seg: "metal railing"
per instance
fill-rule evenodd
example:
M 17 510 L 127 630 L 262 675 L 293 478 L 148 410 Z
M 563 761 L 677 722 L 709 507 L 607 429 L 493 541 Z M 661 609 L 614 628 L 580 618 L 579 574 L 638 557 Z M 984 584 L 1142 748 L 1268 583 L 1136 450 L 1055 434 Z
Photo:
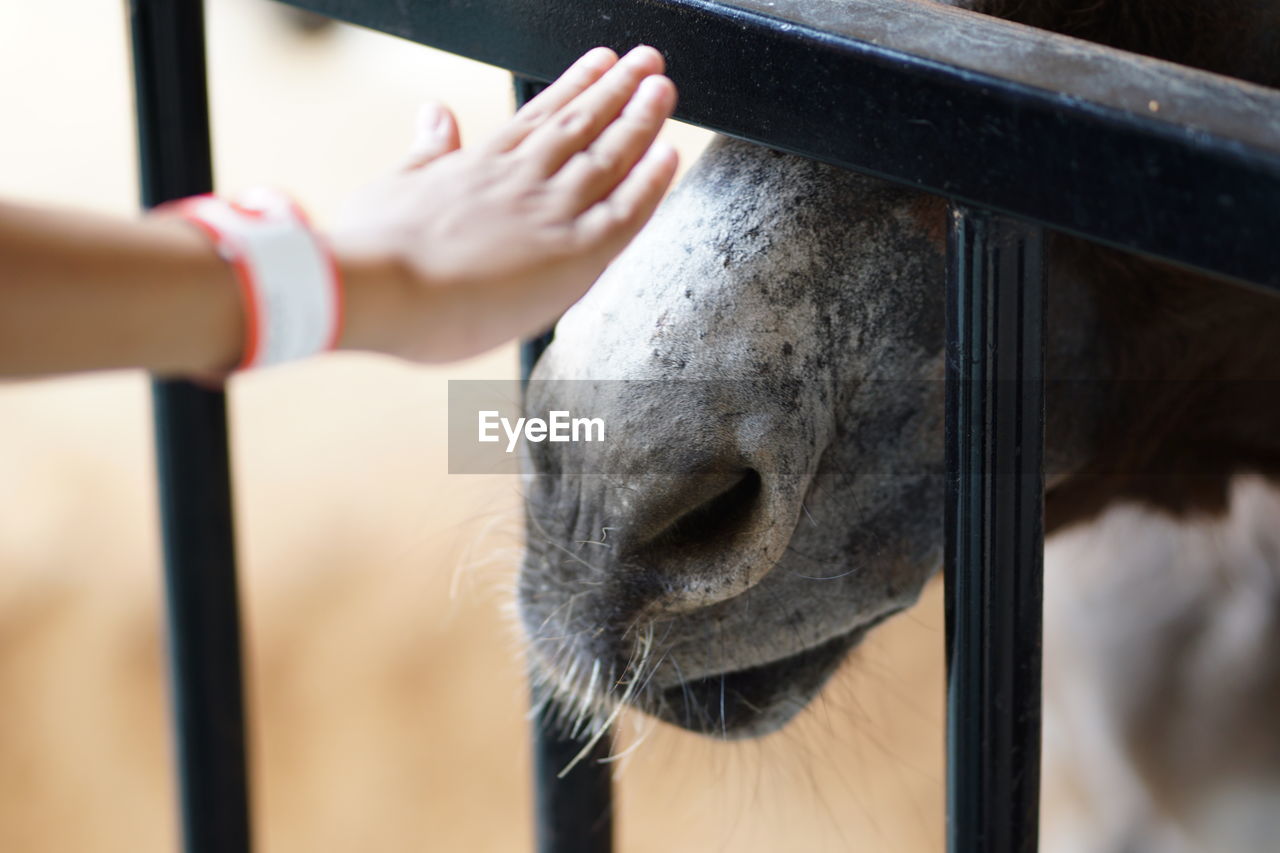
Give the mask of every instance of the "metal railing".
M 1280 289 L 1280 92 L 1074 40 L 960 10 L 907 0 L 844 0 L 839 4 L 784 0 L 396 0 L 288 0 L 293 5 L 509 69 L 527 81 L 549 80 L 589 46 L 651 44 L 663 51 L 681 92 L 678 119 L 946 196 L 952 201 L 947 267 L 947 463 L 948 849 L 954 853 L 1034 852 L 1037 844 L 1043 495 L 1044 228 L 1052 228 L 1245 283 Z M 172 669 L 185 849 L 194 853 L 249 850 L 249 819 L 224 395 L 180 382 L 155 383 Z M 212 189 L 201 0 L 131 0 L 144 204 L 149 205 Z M 539 851 L 598 853 L 612 847 L 609 774 L 589 760 L 559 779 L 556 773 L 580 747 L 539 728 L 535 737 Z M 538 350 L 536 342 L 525 348 L 526 370 Z

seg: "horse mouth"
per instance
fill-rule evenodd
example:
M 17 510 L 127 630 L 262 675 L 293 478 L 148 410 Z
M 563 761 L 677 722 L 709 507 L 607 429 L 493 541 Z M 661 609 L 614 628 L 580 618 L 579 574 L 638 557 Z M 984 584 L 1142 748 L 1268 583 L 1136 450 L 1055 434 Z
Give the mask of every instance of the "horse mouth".
M 769 663 L 691 680 L 663 690 L 649 701 L 646 711 L 664 721 L 692 731 L 728 740 L 758 737 L 779 729 L 806 707 L 822 688 L 852 648 L 859 643 L 874 623 L 870 623 L 793 655 Z

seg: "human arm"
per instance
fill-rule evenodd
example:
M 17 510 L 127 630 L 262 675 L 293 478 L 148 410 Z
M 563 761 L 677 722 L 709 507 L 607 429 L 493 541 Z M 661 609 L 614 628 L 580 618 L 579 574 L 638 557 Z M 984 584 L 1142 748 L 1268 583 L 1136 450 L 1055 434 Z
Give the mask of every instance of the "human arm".
M 675 152 L 651 144 L 676 97 L 657 51 L 642 47 L 621 62 L 602 48 L 587 55 L 487 142 L 459 151 L 456 125 L 448 111 L 437 109 L 407 166 L 372 186 L 357 200 L 345 222 L 325 236 L 335 254 L 345 285 L 346 319 L 339 347 L 384 352 L 428 362 L 463 357 L 543 327 L 580 296 L 649 217 L 674 173 Z M 0 204 L 0 375 L 38 375 L 74 370 L 138 367 L 166 374 L 221 373 L 233 368 L 245 346 L 244 310 L 232 271 L 199 232 L 180 221 L 153 216 L 134 221 Z

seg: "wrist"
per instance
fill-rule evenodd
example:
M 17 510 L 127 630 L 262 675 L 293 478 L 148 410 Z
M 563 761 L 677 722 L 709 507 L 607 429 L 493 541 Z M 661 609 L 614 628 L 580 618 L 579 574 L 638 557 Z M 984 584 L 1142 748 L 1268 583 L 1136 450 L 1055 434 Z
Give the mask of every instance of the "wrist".
M 205 237 L 185 223 L 168 217 L 148 217 L 144 224 L 152 236 L 153 253 L 149 258 L 153 269 L 166 279 L 166 286 L 152 289 L 148 302 L 157 317 L 143 316 L 148 334 L 134 333 L 128 337 L 139 342 L 156 339 L 154 347 L 137 360 L 140 366 L 160 374 L 185 375 L 218 375 L 229 373 L 238 363 L 245 348 L 245 326 L 243 301 L 237 289 L 235 272 Z M 183 316 L 199 318 L 198 323 L 184 323 L 169 319 Z
M 403 355 L 411 324 L 408 315 L 412 307 L 410 275 L 399 259 L 387 253 L 338 245 L 334 249 L 335 259 L 345 284 L 345 320 L 335 348 L 342 350 L 375 352 L 392 355 Z
M 282 193 L 265 188 L 252 190 L 233 202 L 213 195 L 191 196 L 157 208 L 157 212 L 185 220 L 202 231 L 222 261 L 233 271 L 240 299 L 243 334 L 242 355 L 233 368 L 246 369 L 283 363 L 335 348 L 342 330 L 344 310 L 343 281 L 335 259 L 325 240 L 314 231 L 301 209 Z

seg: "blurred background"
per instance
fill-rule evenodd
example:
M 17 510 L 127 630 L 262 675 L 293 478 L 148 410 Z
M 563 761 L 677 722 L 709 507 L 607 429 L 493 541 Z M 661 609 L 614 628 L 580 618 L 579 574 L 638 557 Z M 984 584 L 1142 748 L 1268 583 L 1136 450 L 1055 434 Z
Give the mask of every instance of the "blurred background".
M 509 347 L 470 362 L 429 370 L 370 356 L 335 355 L 235 379 L 231 389 L 257 842 L 266 851 L 434 850 L 519 851 L 531 849 L 529 770 L 520 642 L 506 608 L 522 545 L 518 485 L 514 478 L 446 474 L 446 380 L 515 376 L 515 348 Z M 147 380 L 126 373 L 0 384 L 0 850 L 171 852 L 177 843 L 160 614 L 160 573 Z M 724 745 L 658 728 L 618 767 L 620 848 L 624 851 L 939 850 L 942 830 L 942 618 L 936 583 L 917 608 L 874 633 L 814 708 L 778 736 Z M 352 190 L 398 161 L 409 140 L 415 109 L 426 98 L 444 99 L 459 111 L 465 140 L 484 136 L 513 109 L 509 76 L 495 69 L 342 24 L 309 30 L 268 0 L 208 0 L 208 31 L 217 181 L 222 191 L 266 183 L 292 191 L 323 225 Z M 132 96 L 124 3 L 99 0 L 0 4 L 0 196 L 132 216 L 137 208 Z M 675 124 L 667 132 L 688 165 L 709 135 Z

